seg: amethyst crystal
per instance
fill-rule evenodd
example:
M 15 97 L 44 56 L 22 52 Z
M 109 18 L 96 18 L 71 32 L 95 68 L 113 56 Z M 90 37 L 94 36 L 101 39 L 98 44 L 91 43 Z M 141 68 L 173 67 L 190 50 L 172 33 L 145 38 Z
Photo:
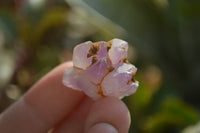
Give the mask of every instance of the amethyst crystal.
M 68 87 L 73 89 L 82 91 L 91 98 L 95 100 L 102 97 L 109 96 L 115 97 L 120 99 L 126 96 L 130 95 L 135 92 L 138 87 L 139 83 L 134 78 L 137 69 L 134 65 L 130 64 L 127 60 L 127 54 L 128 46 L 127 42 L 119 39 L 114 39 L 108 42 L 102 42 L 104 41 L 93 43 L 90 41 L 78 45 L 74 48 L 73 57 L 73 64 L 74 66 L 66 70 L 64 74 L 63 80 L 63 84 Z

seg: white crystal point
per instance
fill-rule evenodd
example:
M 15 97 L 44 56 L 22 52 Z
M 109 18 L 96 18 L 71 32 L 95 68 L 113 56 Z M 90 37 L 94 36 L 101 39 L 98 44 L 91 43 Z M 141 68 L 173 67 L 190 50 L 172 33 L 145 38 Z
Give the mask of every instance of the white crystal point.
M 73 59 L 74 66 L 66 70 L 63 77 L 63 83 L 64 85 L 73 89 L 82 91 L 88 96 L 95 100 L 106 96 L 110 96 L 115 97 L 120 99 L 126 96 L 133 94 L 137 89 L 140 83 L 134 79 L 135 74 L 137 70 L 135 66 L 131 64 L 127 61 L 127 57 L 128 43 L 125 41 L 118 39 L 114 39 L 108 42 L 104 42 L 104 41 L 93 43 L 89 41 L 79 45 L 74 48 Z
M 108 96 L 112 96 L 116 97 L 121 98 L 126 95 L 130 95 L 131 93 L 129 92 L 134 92 L 135 88 L 137 88 L 138 84 L 137 82 L 133 81 L 133 77 L 135 74 L 137 70 L 136 67 L 130 64 L 124 63 L 120 63 L 115 66 L 115 70 L 108 74 L 104 79 L 102 83 L 102 87 L 104 92 L 104 95 Z
M 137 81 L 134 82 L 136 83 L 131 82 L 130 84 L 123 86 L 125 87 L 120 88 L 120 91 L 116 91 L 116 96 L 114 94 L 113 97 L 117 97 L 120 99 L 121 99 L 126 96 L 128 96 L 136 92 L 137 89 L 139 85 L 139 82 Z
M 63 78 L 63 84 L 68 87 L 71 88 L 75 89 L 76 90 L 82 90 L 82 89 L 79 85 L 79 83 L 78 85 L 79 79 L 83 78 L 81 76 L 82 71 L 73 67 L 69 68 L 65 71 Z
M 73 62 L 74 66 L 80 68 L 85 69 L 91 64 L 92 58 L 87 58 L 87 55 L 89 51 L 91 46 L 92 46 L 92 42 L 91 41 L 87 41 L 87 42 L 77 45 L 74 49 L 73 54 Z
M 111 60 L 113 64 L 115 64 L 119 63 L 120 60 L 123 59 L 127 58 L 128 44 L 127 42 L 119 39 L 115 39 L 111 40 L 111 42 L 112 44 L 110 49 L 108 53 Z
M 68 87 L 76 90 L 84 91 L 86 95 L 87 95 L 93 99 L 95 100 L 101 97 L 101 96 L 97 94 L 98 89 L 91 81 L 86 78 L 82 76 L 85 76 L 81 73 L 84 71 L 75 68 L 73 67 L 69 68 L 65 71 L 63 78 L 63 84 Z

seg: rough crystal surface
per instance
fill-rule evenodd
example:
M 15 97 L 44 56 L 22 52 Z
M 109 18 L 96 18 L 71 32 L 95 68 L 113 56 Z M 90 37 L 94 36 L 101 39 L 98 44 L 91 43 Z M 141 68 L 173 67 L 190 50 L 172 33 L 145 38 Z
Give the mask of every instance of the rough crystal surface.
M 131 94 L 135 93 L 140 83 L 134 79 L 135 74 L 137 70 L 135 66 L 131 64 L 127 61 L 127 57 L 128 43 L 125 41 L 118 39 L 114 39 L 108 42 L 102 42 L 104 41 L 93 43 L 90 41 L 78 45 L 74 48 L 73 55 L 73 62 L 74 66 L 66 70 L 63 77 L 63 84 L 68 87 L 77 90 L 83 91 L 87 95 L 93 99 L 96 100 L 102 97 L 109 96 L 115 97 L 120 99 Z

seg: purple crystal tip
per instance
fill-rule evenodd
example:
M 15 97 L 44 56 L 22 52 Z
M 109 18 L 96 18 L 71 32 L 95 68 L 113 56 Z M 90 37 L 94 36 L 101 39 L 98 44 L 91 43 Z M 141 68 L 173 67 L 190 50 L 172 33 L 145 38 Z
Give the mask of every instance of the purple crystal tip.
M 109 96 L 115 97 L 121 99 L 125 96 L 131 95 L 131 94 L 135 93 L 140 83 L 134 79 L 135 74 L 138 69 L 133 65 L 128 62 L 127 58 L 128 42 L 118 39 L 114 39 L 106 43 L 103 41 L 94 43 L 90 41 L 78 45 L 74 48 L 73 55 L 73 66 L 65 71 L 63 78 L 63 84 L 68 87 L 73 89 L 82 91 L 88 96 L 95 100 L 96 100 L 102 97 Z

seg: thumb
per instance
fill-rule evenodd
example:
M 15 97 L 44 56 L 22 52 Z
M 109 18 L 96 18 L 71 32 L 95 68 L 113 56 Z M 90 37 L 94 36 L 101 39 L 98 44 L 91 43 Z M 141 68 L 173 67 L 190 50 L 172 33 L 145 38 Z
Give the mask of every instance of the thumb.
M 92 106 L 88 114 L 88 116 L 85 123 L 85 133 L 124 133 L 128 133 L 129 128 L 130 124 L 130 116 L 129 111 L 126 106 L 122 101 L 115 98 L 107 97 L 105 98 L 103 98 L 95 102 Z

